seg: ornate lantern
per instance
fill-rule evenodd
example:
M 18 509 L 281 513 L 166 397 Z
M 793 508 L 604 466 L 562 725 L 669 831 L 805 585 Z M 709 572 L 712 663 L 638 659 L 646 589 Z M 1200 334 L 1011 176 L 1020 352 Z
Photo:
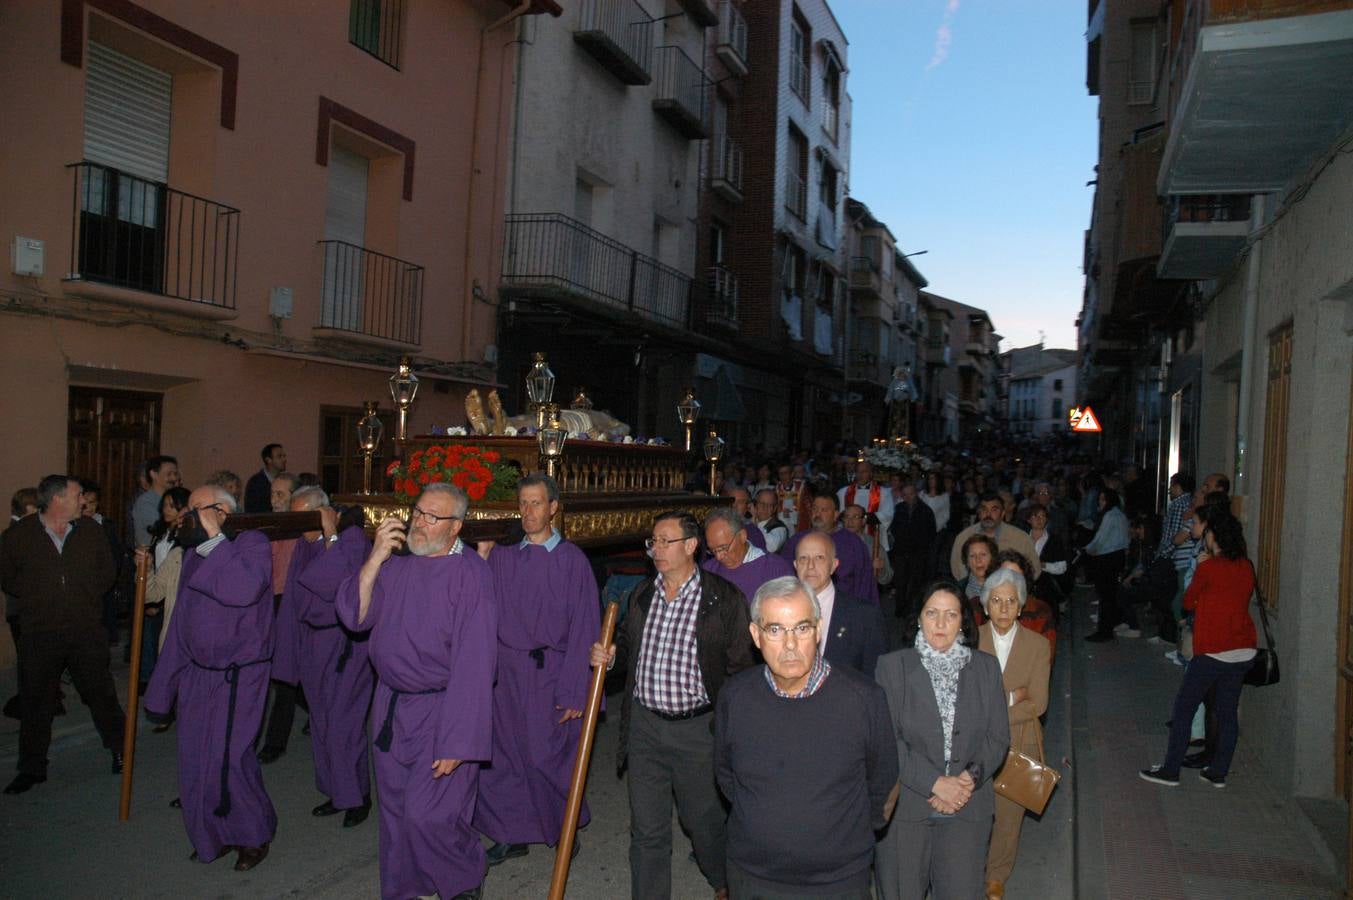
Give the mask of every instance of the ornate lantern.
M 717 431 L 711 428 L 703 445 L 704 455 L 710 466 L 709 477 L 709 487 L 711 496 L 716 494 L 715 486 L 718 462 L 722 457 L 726 442 L 718 436 Z
M 590 411 L 595 407 L 586 393 L 585 387 L 580 386 L 577 390 L 576 394 L 570 405 L 570 409 L 577 411 Z
M 549 368 L 544 352 L 535 352 L 533 366 L 526 378 L 526 388 L 531 407 L 536 413 L 538 429 L 545 427 L 546 421 L 544 406 L 552 401 L 556 377 Z
M 546 469 L 546 474 L 552 478 L 557 478 L 556 472 L 557 464 L 563 453 L 568 434 L 567 428 L 562 425 L 559 418 L 559 409 L 557 404 L 543 404 L 541 408 L 546 417 L 546 423 L 537 433 L 539 453 Z
M 420 381 L 412 371 L 410 358 L 405 356 L 400 359 L 397 373 L 388 380 L 393 401 L 398 411 L 397 441 L 402 445 L 407 439 L 407 420 L 408 412 L 416 397 Z
M 365 415 L 357 422 L 358 441 L 364 456 L 363 485 L 362 494 L 372 494 L 371 477 L 373 455 L 379 447 L 382 439 L 384 426 L 377 413 L 379 401 L 367 401 L 365 405 Z
M 695 397 L 694 388 L 688 388 L 682 401 L 677 404 L 677 411 L 680 423 L 685 427 L 685 450 L 689 453 L 692 449 L 692 431 L 700 415 L 701 404 Z

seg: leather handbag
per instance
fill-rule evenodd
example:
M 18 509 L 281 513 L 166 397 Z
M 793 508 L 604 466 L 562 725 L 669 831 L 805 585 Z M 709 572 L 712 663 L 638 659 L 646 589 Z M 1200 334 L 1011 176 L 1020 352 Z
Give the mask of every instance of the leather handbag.
M 993 782 L 996 793 L 1018 804 L 1036 815 L 1041 815 L 1061 777 L 1060 772 L 1013 748 L 1008 751 L 1005 763 L 996 775 Z M 1044 756 L 1041 734 L 1039 741 L 1039 756 Z
M 1266 610 L 1264 598 L 1258 588 L 1256 579 L 1255 593 L 1265 638 L 1266 647 L 1257 648 L 1257 653 L 1244 678 L 1244 683 L 1252 686 L 1261 687 L 1278 683 L 1280 679 L 1279 661 Z

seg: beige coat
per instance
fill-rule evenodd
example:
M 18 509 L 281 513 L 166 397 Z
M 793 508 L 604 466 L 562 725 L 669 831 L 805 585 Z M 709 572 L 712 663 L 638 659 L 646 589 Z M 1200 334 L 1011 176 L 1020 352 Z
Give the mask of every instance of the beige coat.
M 184 551 L 182 547 L 174 547 L 165 558 L 162 564 L 147 577 L 145 604 L 163 603 L 162 621 L 158 639 L 157 649 L 161 649 L 169 631 L 169 620 L 176 602 Z
M 1021 687 L 1028 689 L 1028 698 L 1008 708 L 1012 748 L 1043 762 L 1040 747 L 1042 734 L 1039 717 L 1047 710 L 1051 661 L 1050 646 L 1046 638 L 1035 632 L 1016 623 L 1017 632 L 1002 677 L 1006 695 Z M 979 649 L 994 656 L 993 626 L 989 622 L 980 628 Z

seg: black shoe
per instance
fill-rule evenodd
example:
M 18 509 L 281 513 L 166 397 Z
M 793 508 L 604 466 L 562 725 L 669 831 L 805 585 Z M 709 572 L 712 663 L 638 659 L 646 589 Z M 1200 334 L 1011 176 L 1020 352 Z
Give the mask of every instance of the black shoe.
M 238 872 L 248 871 L 255 867 L 265 859 L 269 852 L 269 844 L 266 843 L 256 848 L 239 847 L 238 851 L 237 860 L 233 868 Z
M 1153 767 L 1139 771 L 1139 775 L 1143 780 L 1168 787 L 1175 787 L 1179 785 L 1179 778 L 1177 774 L 1172 776 L 1164 772 L 1160 766 L 1153 766 Z
M 309 736 L 311 732 L 310 727 L 310 723 L 308 719 L 303 727 L 301 733 L 306 736 Z
M 176 797 L 169 802 L 169 807 L 177 809 L 181 809 L 182 805 L 181 798 Z
M 44 782 L 48 779 L 45 775 L 39 776 L 35 776 L 20 772 L 5 788 L 3 793 L 9 795 L 16 795 L 26 792 L 36 785 Z
M 529 845 L 495 842 L 486 852 L 486 858 L 489 866 L 494 866 L 500 864 L 508 859 L 526 856 L 529 852 Z
M 8 718 L 18 720 L 22 718 L 20 710 L 20 697 L 16 694 L 5 702 L 3 709 L 3 715 Z
M 124 765 L 124 758 L 122 752 L 118 751 L 111 751 L 111 774 L 122 774 Z
M 1211 769 L 1205 768 L 1199 772 L 1200 779 L 1211 784 L 1214 788 L 1226 788 L 1226 779 L 1224 775 L 1214 774 Z
M 355 827 L 361 824 L 368 818 L 371 807 L 370 799 L 367 798 L 362 806 L 345 810 L 342 827 L 349 828 Z
M 1084 641 L 1095 643 L 1105 643 L 1115 641 L 1115 635 L 1111 632 L 1096 632 L 1086 637 Z
M 1182 758 L 1181 767 L 1192 769 L 1206 769 L 1211 760 L 1208 754 L 1204 751 L 1200 751 L 1195 753 L 1187 754 Z
M 470 890 L 461 893 L 454 896 L 451 900 L 481 900 L 482 894 L 482 884 Z
M 285 752 L 285 748 L 279 748 L 266 746 L 258 752 L 257 757 L 260 763 L 265 765 L 274 762 L 282 756 Z
M 312 815 L 316 817 L 328 817 L 336 814 L 341 811 L 334 806 L 331 800 L 327 800 L 322 804 L 312 809 Z

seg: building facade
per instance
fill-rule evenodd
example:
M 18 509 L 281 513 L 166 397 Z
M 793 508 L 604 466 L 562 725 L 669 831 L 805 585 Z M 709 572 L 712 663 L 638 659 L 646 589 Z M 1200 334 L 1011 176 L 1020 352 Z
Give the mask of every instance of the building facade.
M 947 342 L 936 348 L 939 358 L 947 357 L 949 363 L 938 370 L 939 380 L 933 395 L 942 398 L 955 397 L 957 414 L 955 439 L 962 440 L 991 432 L 1002 423 L 1005 414 L 998 404 L 999 374 L 998 356 L 1000 339 L 986 311 L 924 290 L 920 295 L 931 307 L 930 324 L 940 323 L 940 336 L 947 334 Z
M 1067 411 L 1076 405 L 1077 352 L 1073 350 L 1045 349 L 1041 344 L 1023 348 L 1016 348 L 1001 354 L 1000 368 L 1006 384 L 1004 417 L 1007 430 L 1012 435 L 1044 436 L 1069 429 Z

